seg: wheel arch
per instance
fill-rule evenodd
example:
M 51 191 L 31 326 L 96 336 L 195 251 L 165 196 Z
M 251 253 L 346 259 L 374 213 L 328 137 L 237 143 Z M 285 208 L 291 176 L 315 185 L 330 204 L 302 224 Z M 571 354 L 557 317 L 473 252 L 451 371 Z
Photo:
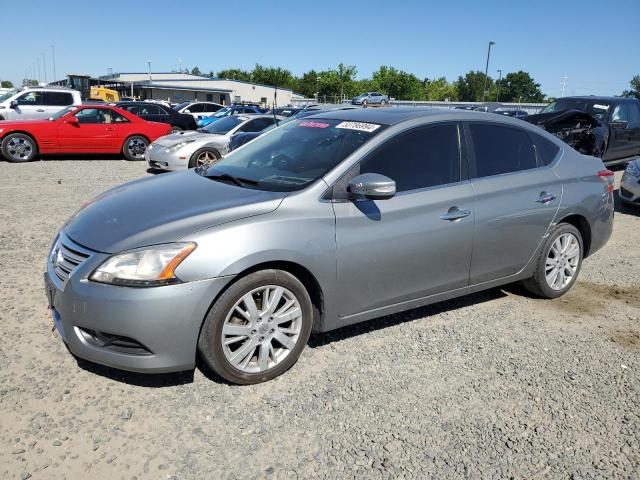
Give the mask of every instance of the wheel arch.
M 592 235 L 591 226 L 585 216 L 578 214 L 574 213 L 564 216 L 557 224 L 563 223 L 567 223 L 572 225 L 577 228 L 580 233 L 582 237 L 583 245 L 584 249 L 584 253 L 583 257 L 586 258 L 590 254 L 591 244 Z

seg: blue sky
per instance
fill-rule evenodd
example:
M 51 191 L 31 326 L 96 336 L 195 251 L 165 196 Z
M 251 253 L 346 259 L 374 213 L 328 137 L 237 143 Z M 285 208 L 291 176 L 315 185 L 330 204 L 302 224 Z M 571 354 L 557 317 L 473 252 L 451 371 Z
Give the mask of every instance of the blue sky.
M 488 74 L 496 77 L 498 68 L 504 73 L 521 69 L 530 72 L 548 96 L 559 96 L 563 76 L 568 76 L 566 94 L 618 94 L 627 87 L 633 75 L 640 74 L 640 0 L 487 1 L 374 1 L 326 0 L 322 2 L 288 1 L 165 1 L 141 2 L 113 0 L 108 2 L 41 2 L 24 0 L 10 8 L 16 12 L 19 28 L 9 28 L 0 48 L 0 78 L 19 82 L 30 67 L 45 54 L 48 81 L 52 78 L 51 45 L 55 44 L 56 72 L 59 78 L 68 73 L 106 74 L 110 67 L 114 71 L 147 71 L 147 59 L 152 59 L 152 71 L 168 71 L 178 68 L 178 58 L 188 69 L 197 66 L 204 71 L 235 67 L 250 69 L 256 63 L 284 67 L 298 75 L 310 69 L 322 70 L 343 63 L 357 66 L 359 78 L 369 76 L 380 65 L 389 65 L 429 78 L 444 76 L 450 81 L 470 70 L 484 70 L 488 40 L 494 40 Z

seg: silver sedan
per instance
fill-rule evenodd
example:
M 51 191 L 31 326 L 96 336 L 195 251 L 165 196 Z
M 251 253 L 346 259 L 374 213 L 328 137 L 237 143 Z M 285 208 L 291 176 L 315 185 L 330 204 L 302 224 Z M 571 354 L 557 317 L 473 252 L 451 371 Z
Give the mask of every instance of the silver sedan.
M 620 192 L 620 198 L 623 204 L 628 205 L 634 204 L 640 207 L 640 157 L 628 163 L 627 167 L 622 178 Z
M 208 125 L 197 131 L 184 131 L 159 138 L 148 147 L 145 153 L 145 158 L 151 168 L 169 171 L 176 171 L 214 163 L 227 153 L 229 143 L 232 136 L 237 133 L 244 132 L 259 132 L 272 125 L 278 120 L 283 119 L 270 115 L 238 115 L 224 118 Z

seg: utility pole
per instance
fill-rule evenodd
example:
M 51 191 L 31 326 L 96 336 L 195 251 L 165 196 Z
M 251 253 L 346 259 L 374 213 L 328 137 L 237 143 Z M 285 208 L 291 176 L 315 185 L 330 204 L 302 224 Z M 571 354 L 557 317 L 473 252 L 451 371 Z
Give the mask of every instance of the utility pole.
M 498 74 L 499 72 L 499 77 L 497 85 L 497 89 L 496 102 L 500 101 L 499 100 L 500 86 L 501 85 L 502 71 L 501 69 L 497 69 Z
M 55 53 L 55 45 L 52 44 L 51 46 L 52 52 L 53 71 L 53 79 L 55 82 L 57 77 L 56 74 Z
M 40 61 L 38 57 L 36 57 L 37 68 L 38 74 L 38 84 L 42 83 L 41 82 L 41 74 L 40 65 Z
M 184 78 L 184 74 L 182 70 L 182 62 L 181 58 L 178 58 L 179 67 L 179 71 L 181 75 L 181 78 Z
M 44 80 L 46 84 L 47 82 L 46 63 L 45 53 L 41 52 L 43 64 Z
M 486 64 L 484 81 L 482 95 L 482 102 L 484 102 L 486 91 L 486 87 L 488 71 L 488 68 L 490 56 L 491 46 L 495 44 L 495 42 L 494 41 L 490 41 L 488 46 L 488 50 Z
M 565 76 L 561 77 L 562 81 L 562 86 L 561 97 L 564 97 L 566 87 L 566 83 L 567 83 L 568 78 L 565 74 Z
M 151 59 L 148 59 L 148 74 L 149 82 L 153 81 L 152 80 L 151 69 Z

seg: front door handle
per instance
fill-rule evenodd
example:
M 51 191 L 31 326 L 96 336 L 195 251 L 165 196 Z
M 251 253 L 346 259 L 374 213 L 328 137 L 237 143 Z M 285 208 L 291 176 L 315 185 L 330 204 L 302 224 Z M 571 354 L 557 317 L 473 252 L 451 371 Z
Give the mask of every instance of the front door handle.
M 456 221 L 466 217 L 470 215 L 471 211 L 467 209 L 460 209 L 456 206 L 452 206 L 446 213 L 441 215 L 439 219 L 450 221 Z
M 544 191 L 542 192 L 541 192 L 536 202 L 546 204 L 556 199 L 557 195 L 552 193 L 548 193 Z
M 113 128 L 107 128 L 106 131 L 110 133 L 113 132 L 115 132 L 115 129 Z
M 37 108 L 36 112 L 42 113 L 46 111 L 43 109 L 38 109 Z

